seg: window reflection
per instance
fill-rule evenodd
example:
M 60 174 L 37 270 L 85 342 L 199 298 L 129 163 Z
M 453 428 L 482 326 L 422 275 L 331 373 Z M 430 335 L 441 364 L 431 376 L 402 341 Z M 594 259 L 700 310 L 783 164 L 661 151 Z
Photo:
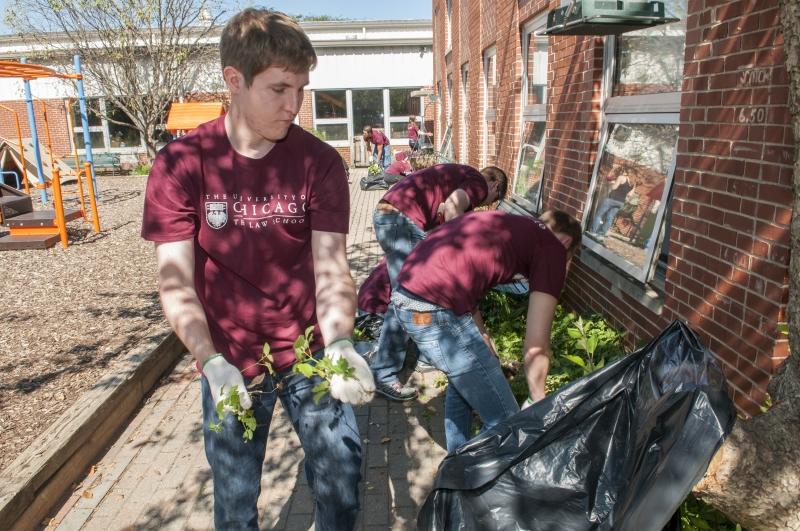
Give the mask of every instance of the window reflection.
M 520 159 L 513 191 L 516 197 L 524 200 L 532 211 L 536 211 L 538 207 L 541 181 L 544 168 L 544 155 L 543 151 L 545 131 L 545 122 L 526 122 L 520 155 Z
M 314 91 L 315 103 L 315 118 L 320 119 L 328 119 L 347 118 L 346 91 L 342 90 L 336 91 Z
M 612 124 L 601 158 L 592 202 L 592 210 L 587 229 L 587 236 L 638 267 L 644 267 L 646 252 L 658 236 L 656 225 L 658 213 L 663 209 L 661 202 L 674 157 L 678 133 L 678 126 L 669 124 L 618 124 Z

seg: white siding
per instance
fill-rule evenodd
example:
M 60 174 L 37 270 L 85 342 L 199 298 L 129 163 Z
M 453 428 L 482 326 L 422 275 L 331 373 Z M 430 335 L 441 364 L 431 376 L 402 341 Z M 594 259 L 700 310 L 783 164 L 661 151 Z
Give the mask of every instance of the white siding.
M 428 46 L 422 51 L 420 46 L 404 47 L 317 49 L 318 65 L 310 74 L 310 89 L 405 87 L 409 86 L 417 87 L 432 85 L 433 69 L 432 54 Z

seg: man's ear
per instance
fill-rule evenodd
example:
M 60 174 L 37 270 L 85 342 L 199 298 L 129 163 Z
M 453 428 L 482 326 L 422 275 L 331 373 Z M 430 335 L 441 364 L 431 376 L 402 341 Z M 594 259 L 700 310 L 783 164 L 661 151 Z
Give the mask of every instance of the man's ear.
M 225 66 L 223 69 L 223 77 L 228 89 L 232 94 L 236 94 L 245 88 L 245 83 L 244 76 L 235 68 L 231 66 Z

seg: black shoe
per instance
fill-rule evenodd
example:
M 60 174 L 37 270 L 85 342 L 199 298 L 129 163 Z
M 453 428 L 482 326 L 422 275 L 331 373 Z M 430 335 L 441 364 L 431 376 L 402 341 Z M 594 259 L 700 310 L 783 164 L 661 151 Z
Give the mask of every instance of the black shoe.
M 391 384 L 376 384 L 376 392 L 388 399 L 395 401 L 408 401 L 417 398 L 418 394 L 417 390 L 408 386 L 404 386 L 398 381 Z

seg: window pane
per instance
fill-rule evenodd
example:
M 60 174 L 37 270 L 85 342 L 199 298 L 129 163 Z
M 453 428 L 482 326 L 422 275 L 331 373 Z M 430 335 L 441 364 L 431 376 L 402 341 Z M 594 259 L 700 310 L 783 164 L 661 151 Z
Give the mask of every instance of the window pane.
M 496 164 L 496 144 L 495 140 L 496 126 L 495 120 L 487 123 L 487 128 L 486 165 L 492 165 Z
M 684 48 L 686 29 L 687 0 L 676 0 L 665 3 L 671 7 L 671 15 L 680 18 L 679 22 L 627 33 L 618 37 L 616 47 L 616 63 L 613 92 L 614 96 L 638 95 L 680 91 L 684 61 Z
M 531 209 L 537 209 L 539 197 L 541 180 L 544 167 L 544 152 L 543 145 L 545 126 L 545 122 L 526 122 L 520 156 L 520 160 L 513 192 L 517 196 L 530 203 Z
M 101 118 L 99 114 L 99 100 L 96 98 L 86 99 L 87 115 L 89 126 L 101 126 Z M 81 127 L 82 125 L 80 114 L 80 106 L 78 101 L 76 100 L 72 106 L 72 111 L 73 127 Z
M 414 89 L 390 89 L 389 93 L 390 103 L 390 116 L 415 116 L 420 115 L 420 99 L 417 97 L 411 97 L 410 94 Z
M 90 137 L 93 149 L 105 149 L 103 134 L 101 131 L 90 131 Z M 84 137 L 83 136 L 82 129 L 76 129 L 74 135 L 74 139 L 76 148 L 80 150 L 85 149 Z
M 322 135 L 323 139 L 326 141 L 348 140 L 347 124 L 318 124 L 316 128 Z
M 124 147 L 141 147 L 140 133 L 134 128 L 131 119 L 123 111 L 107 101 L 106 104 L 108 123 L 109 136 L 111 147 L 117 148 Z
M 352 90 L 353 122 L 354 130 L 356 134 L 360 134 L 365 126 L 369 125 L 374 127 L 383 128 L 384 121 L 383 92 L 380 88 L 375 90 Z
M 485 64 L 486 68 L 485 72 L 487 87 L 487 104 L 490 109 L 496 109 L 497 105 L 496 82 L 495 56 L 493 55 L 487 57 Z
M 447 124 L 450 125 L 452 124 L 453 93 L 453 78 L 451 73 L 449 73 L 446 78 L 447 88 L 447 100 L 446 104 L 447 112 Z
M 592 203 L 592 213 L 587 230 L 587 235 L 627 261 L 641 268 L 645 268 L 646 250 L 657 236 L 660 228 L 655 226 L 657 215 L 662 208 L 661 199 L 674 156 L 679 126 L 666 124 L 613 124 L 600 161 Z
M 532 33 L 528 35 L 527 75 L 528 88 L 527 101 L 527 105 L 544 104 L 545 102 L 547 81 L 547 59 L 548 47 L 546 38 L 536 37 Z
M 403 139 L 408 138 L 408 126 L 409 122 L 405 121 L 391 121 L 390 124 L 390 135 L 389 135 L 391 139 Z
M 314 91 L 316 119 L 341 118 L 347 118 L 346 93 L 345 89 L 337 91 Z

